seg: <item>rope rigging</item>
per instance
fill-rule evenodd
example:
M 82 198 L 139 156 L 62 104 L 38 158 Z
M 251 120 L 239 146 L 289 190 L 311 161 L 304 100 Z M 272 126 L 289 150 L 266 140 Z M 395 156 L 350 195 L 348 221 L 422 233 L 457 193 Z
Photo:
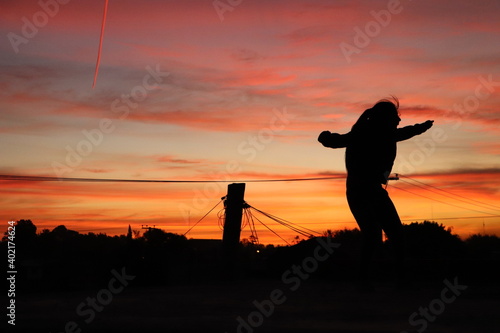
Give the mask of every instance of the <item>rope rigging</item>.
M 251 233 L 250 240 L 253 243 L 260 244 L 258 236 L 256 227 L 255 226 L 254 218 L 249 209 L 245 208 L 244 210 L 244 214 L 247 220 L 247 223 L 249 227 Z M 242 230 L 244 227 L 245 226 L 242 226 Z
M 299 225 L 278 217 L 273 215 L 269 213 L 264 212 L 252 206 L 250 206 L 250 208 L 258 212 L 284 226 L 304 236 L 308 237 L 313 235 L 314 234 L 322 234 L 318 232 Z
M 259 219 L 257 217 L 253 217 L 266 228 L 270 231 L 275 235 L 285 242 L 288 246 L 289 245 L 291 244 L 287 241 L 276 232 L 273 230 Z
M 199 220 L 183 234 L 184 236 L 188 233 L 197 225 L 211 212 L 223 201 L 222 199 L 212 208 Z
M 245 229 L 248 225 L 250 232 L 250 242 L 253 243 L 260 244 L 257 229 L 255 225 L 255 220 L 261 224 L 267 229 L 287 244 L 290 245 L 290 243 L 255 215 L 253 211 L 257 212 L 282 226 L 283 226 L 305 237 L 314 237 L 314 235 L 321 235 L 321 233 L 299 225 L 265 212 L 252 206 L 245 202 L 243 202 L 243 206 L 241 230 Z M 226 197 L 224 197 L 187 231 L 183 234 L 185 235 L 188 233 L 197 225 L 212 211 L 223 201 L 224 203 L 224 208 L 218 211 L 217 215 L 218 221 L 218 225 L 221 230 L 224 230 L 225 217 L 225 201 Z

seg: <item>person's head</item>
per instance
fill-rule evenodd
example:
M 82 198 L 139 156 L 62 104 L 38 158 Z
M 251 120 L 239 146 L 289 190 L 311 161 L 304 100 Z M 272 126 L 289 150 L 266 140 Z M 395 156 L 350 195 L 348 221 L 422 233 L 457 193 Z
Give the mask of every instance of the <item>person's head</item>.
M 394 101 L 386 99 L 379 100 L 372 108 L 366 110 L 360 117 L 356 123 L 353 127 L 360 127 L 364 128 L 369 127 L 381 129 L 395 129 L 399 125 L 400 119 L 398 110 L 399 106 L 399 100 L 395 97 L 393 97 Z

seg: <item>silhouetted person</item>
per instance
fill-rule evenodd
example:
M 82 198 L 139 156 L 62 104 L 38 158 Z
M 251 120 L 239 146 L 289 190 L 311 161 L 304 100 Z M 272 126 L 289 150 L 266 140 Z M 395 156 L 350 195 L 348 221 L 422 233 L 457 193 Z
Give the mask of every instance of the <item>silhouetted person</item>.
M 398 274 L 403 274 L 402 263 L 404 256 L 404 245 L 402 225 L 395 207 L 382 185 L 386 184 L 396 156 L 397 142 L 409 139 L 426 131 L 432 126 L 433 121 L 429 120 L 423 123 L 397 129 L 400 119 L 398 110 L 399 103 L 396 98 L 394 103 L 388 100 L 381 100 L 362 114 L 353 126 L 350 132 L 345 134 L 340 134 L 323 131 L 317 139 L 326 147 L 333 148 L 346 148 L 345 160 L 347 172 L 346 191 L 347 200 L 351 211 L 363 235 L 363 246 L 361 258 L 361 279 L 368 282 L 371 271 L 371 265 L 373 254 L 382 242 L 382 229 L 385 233 L 393 247 L 396 258 L 396 267 L 399 271 Z

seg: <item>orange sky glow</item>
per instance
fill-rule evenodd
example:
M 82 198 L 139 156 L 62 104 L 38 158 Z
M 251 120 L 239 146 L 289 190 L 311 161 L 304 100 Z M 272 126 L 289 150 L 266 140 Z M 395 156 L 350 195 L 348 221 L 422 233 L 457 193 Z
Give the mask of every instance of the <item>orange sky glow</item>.
M 380 99 L 395 95 L 400 99 L 401 127 L 433 119 L 435 125 L 426 133 L 398 144 L 398 155 L 392 172 L 402 175 L 387 187 L 404 223 L 427 220 L 441 222 L 463 238 L 476 233 L 500 234 L 500 24 L 500 1 L 393 1 L 295 1 L 197 1 L 109 0 L 98 78 L 92 90 L 104 1 L 31 1 L 5 0 L 0 5 L 0 95 L 0 174 L 84 178 L 180 180 L 224 180 L 212 183 L 136 183 L 39 181 L 33 182 L 0 180 L 0 217 L 6 229 L 8 220 L 32 219 L 39 231 L 62 225 L 80 232 L 102 232 L 112 235 L 125 234 L 129 225 L 139 231 L 142 225 L 153 225 L 169 232 L 183 234 L 226 195 L 228 182 L 241 180 L 339 177 L 327 180 L 246 183 L 245 199 L 251 206 L 316 231 L 357 227 L 345 200 L 344 149 L 324 149 L 316 138 L 323 129 L 346 134 L 359 115 Z M 223 208 L 221 204 L 185 236 L 218 239 L 223 235 L 216 215 Z M 263 217 L 258 217 L 290 243 L 297 234 Z M 261 243 L 285 243 L 257 222 L 256 226 Z M 242 239 L 250 235 L 248 227 L 242 231 Z

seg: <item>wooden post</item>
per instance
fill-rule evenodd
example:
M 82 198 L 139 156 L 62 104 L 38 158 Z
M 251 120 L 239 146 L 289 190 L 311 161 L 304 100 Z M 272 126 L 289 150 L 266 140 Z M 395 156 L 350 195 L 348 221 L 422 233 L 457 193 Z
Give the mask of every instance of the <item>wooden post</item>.
M 225 204 L 226 206 L 225 215 L 225 219 L 222 242 L 224 259 L 226 268 L 227 269 L 234 272 L 239 247 L 244 199 L 245 183 L 234 183 L 228 185 L 228 190 Z

